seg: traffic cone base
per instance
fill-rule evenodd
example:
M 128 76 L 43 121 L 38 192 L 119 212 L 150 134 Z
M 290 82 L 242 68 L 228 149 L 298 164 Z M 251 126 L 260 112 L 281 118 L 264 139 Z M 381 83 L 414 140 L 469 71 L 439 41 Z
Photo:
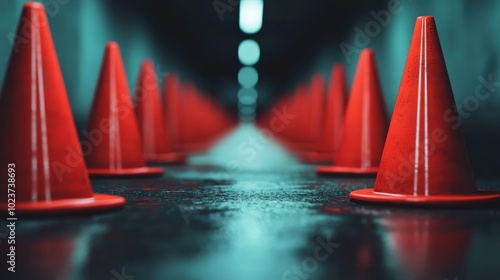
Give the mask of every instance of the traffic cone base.
M 81 212 L 100 211 L 118 209 L 125 205 L 125 198 L 120 196 L 103 194 L 94 194 L 93 197 L 77 199 L 65 199 L 45 201 L 16 202 L 16 213 L 21 214 L 27 214 L 38 215 L 60 213 L 70 213 Z M 0 209 L 3 211 L 7 211 L 7 203 L 0 203 Z
M 101 168 L 89 168 L 88 171 L 90 176 L 97 177 L 124 177 L 131 176 L 129 177 L 142 176 L 161 176 L 164 172 L 164 168 L 150 167 L 144 166 L 146 167 L 126 168 L 115 169 Z
M 364 175 L 376 175 L 378 171 L 378 167 L 368 167 L 364 168 L 358 167 L 333 166 L 332 166 L 320 166 L 316 168 L 316 172 L 319 174 L 324 175 L 336 175 L 336 174 L 340 175 L 344 174 L 345 175 L 351 174 Z
M 406 195 L 376 192 L 371 188 L 369 189 L 362 189 L 351 192 L 349 196 L 352 200 L 381 203 L 400 204 L 431 205 L 451 205 L 455 204 L 459 205 L 468 204 L 482 203 L 495 201 L 500 199 L 500 193 L 486 190 L 479 189 L 476 193 L 468 195 L 444 195 L 422 196 Z
M 171 152 L 173 153 L 152 154 L 145 154 L 145 158 L 147 162 L 151 163 L 164 164 L 185 164 L 187 161 L 188 156 L 184 153 L 177 153 Z
M 311 164 L 318 164 L 323 163 L 325 164 L 334 162 L 333 161 L 333 154 L 329 153 L 311 152 L 302 152 L 298 154 L 298 156 L 301 162 Z
M 199 153 L 204 153 L 208 149 L 207 144 L 201 143 L 181 143 L 177 145 L 177 148 L 181 151 L 192 153 L 194 154 Z

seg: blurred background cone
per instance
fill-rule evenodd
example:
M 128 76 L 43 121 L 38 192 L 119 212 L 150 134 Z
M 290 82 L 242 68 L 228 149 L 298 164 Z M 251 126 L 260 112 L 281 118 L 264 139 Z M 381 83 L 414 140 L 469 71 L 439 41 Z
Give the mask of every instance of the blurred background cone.
M 339 145 L 344 117 L 347 98 L 347 87 L 344 66 L 341 64 L 335 64 L 332 68 L 330 83 L 327 96 L 326 105 L 324 109 L 322 127 L 320 138 L 318 145 L 317 151 L 310 154 L 310 162 L 319 163 L 333 163 Z
M 98 134 L 102 140 L 98 142 L 86 156 L 86 161 L 89 168 L 89 174 L 99 176 L 128 176 L 151 175 L 160 175 L 164 172 L 162 168 L 146 167 L 145 160 L 137 122 L 134 112 L 124 68 L 118 44 L 110 41 L 106 46 L 104 58 L 88 124 L 87 131 Z
M 364 49 L 361 53 L 349 99 L 342 131 L 341 139 L 333 166 L 322 166 L 317 168 L 317 172 L 321 174 L 376 174 L 377 172 L 386 136 L 387 132 L 388 122 L 381 89 L 376 67 L 374 53 L 369 49 Z
M 169 164 L 180 163 L 185 163 L 187 159 L 186 154 L 173 152 L 173 147 L 167 136 L 167 129 L 165 116 L 163 109 L 158 82 L 153 62 L 149 60 L 145 60 L 141 65 L 138 82 L 135 95 L 136 101 L 136 106 L 135 111 L 142 141 L 145 158 L 148 162 Z
M 167 140 L 172 147 L 173 151 L 179 152 L 179 130 L 180 122 L 179 124 L 180 116 L 180 89 L 179 78 L 177 74 L 173 73 L 168 73 L 164 78 L 164 104 L 163 102 L 165 124 L 167 131 Z

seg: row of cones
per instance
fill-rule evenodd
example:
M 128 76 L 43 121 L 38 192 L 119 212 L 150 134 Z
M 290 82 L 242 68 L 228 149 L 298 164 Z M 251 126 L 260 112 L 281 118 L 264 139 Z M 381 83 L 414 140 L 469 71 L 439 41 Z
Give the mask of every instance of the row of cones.
M 174 74 L 168 74 L 165 78 L 165 97 L 163 102 L 162 99 L 153 61 L 147 60 L 142 63 L 135 92 L 135 111 L 131 100 L 125 73 L 118 45 L 113 42 L 107 44 L 104 59 L 87 130 L 101 135 L 102 140 L 92 148 L 92 153 L 85 154 L 90 175 L 111 176 L 160 174 L 164 171 L 160 168 L 147 167 L 146 162 L 166 164 L 174 164 L 185 163 L 188 154 L 206 150 L 212 142 L 234 124 L 231 118 L 226 114 L 211 100 L 199 92 L 194 83 L 187 83 L 184 87 L 182 96 L 180 93 L 180 85 L 178 76 Z M 190 110 L 180 110 L 181 106 Z M 102 122 L 106 123 L 104 128 Z
M 417 20 L 392 119 L 389 127 L 373 51 L 362 49 L 348 102 L 345 108 L 346 87 L 344 70 L 341 65 L 334 65 L 332 73 L 332 82 L 326 98 L 323 90 L 324 80 L 317 75 L 312 80 L 309 94 L 305 85 L 298 85 L 295 94 L 279 100 L 273 109 L 287 107 L 296 116 L 287 127 L 278 133 L 281 142 L 305 161 L 317 163 L 328 160 L 334 165 L 317 167 L 318 174 L 377 174 L 374 188 L 354 191 L 349 195 L 352 200 L 402 204 L 455 204 L 491 201 L 500 199 L 499 193 L 477 189 L 461 129 L 455 128 L 444 115 L 456 106 L 433 16 L 420 16 Z M 258 125 L 272 130 L 273 110 L 258 120 Z M 317 120 L 322 115 L 323 119 Z
M 21 16 L 31 21 L 21 21 L 18 32 L 29 30 L 29 34 L 21 34 L 29 41 L 17 45 L 18 49 L 11 56 L 0 102 L 0 130 L 5 132 L 0 147 L 0 165 L 13 167 L 19 176 L 15 177 L 17 211 L 36 212 L 98 210 L 122 206 L 125 202 L 122 197 L 92 193 L 88 173 L 98 175 L 128 175 L 161 174 L 163 169 L 147 167 L 146 161 L 161 162 L 182 162 L 187 152 L 203 150 L 215 139 L 234 125 L 234 121 L 210 100 L 199 93 L 193 84 L 186 85 L 182 96 L 177 95 L 179 84 L 175 75 L 166 78 L 167 95 L 162 107 L 154 66 L 149 60 L 142 65 L 136 95 L 137 106 L 134 112 L 118 44 L 112 42 L 107 45 L 87 132 L 98 142 L 82 151 L 79 143 L 58 61 L 43 6 L 38 3 L 26 3 Z M 500 194 L 476 189 L 461 131 L 452 127 L 442 115 L 455 104 L 433 17 L 427 16 L 418 18 L 391 125 L 387 133 L 387 120 L 373 54 L 370 50 L 363 50 L 347 107 L 344 112 L 346 96 L 345 74 L 341 66 L 336 65 L 332 70 L 333 81 L 324 107 L 324 79 L 318 75 L 313 78 L 309 94 L 306 86 L 300 85 L 292 98 L 288 97 L 279 101 L 279 107 L 290 108 L 292 120 L 280 117 L 285 126 L 276 126 L 276 111 L 259 119 L 259 124 L 280 132 L 280 141 L 309 161 L 331 159 L 335 165 L 317 168 L 319 173 L 339 173 L 378 174 L 374 188 L 352 192 L 351 199 L 396 203 L 420 203 L 433 204 L 475 202 L 499 199 Z M 7 196 L 0 203 L 0 209 L 7 209 Z M 14 171 L 1 176 L 5 183 Z M 179 101 L 190 111 L 179 111 Z M 174 134 L 178 141 L 168 141 Z M 31 24 L 31 28 L 25 28 L 24 24 Z
M 168 163 L 182 163 L 186 161 L 187 154 L 204 150 L 218 137 L 236 124 L 223 110 L 199 91 L 193 83 L 187 83 L 181 96 L 179 78 L 173 73 L 165 78 L 165 102 L 161 101 L 160 91 L 153 63 L 147 60 L 141 66 L 134 109 L 118 44 L 113 42 L 107 43 L 89 122 L 84 134 L 86 138 L 79 141 L 65 87 L 44 8 L 41 3 L 29 2 L 24 5 L 17 32 L 18 37 L 25 39 L 11 55 L 0 101 L 0 131 L 4 132 L 1 137 L 0 154 L 0 166 L 10 167 L 9 173 L 2 171 L 1 180 L 12 184 L 2 184 L 2 193 L 8 193 L 8 188 L 15 192 L 15 211 L 41 213 L 45 212 L 99 210 L 119 207 L 125 204 L 124 197 L 102 194 L 93 194 L 88 175 L 115 176 L 160 175 L 164 172 L 163 168 L 148 167 L 145 162 Z M 8 196 L 1 196 L 0 208 L 4 214 L 8 207 Z M 180 106 L 189 110 L 180 111 Z

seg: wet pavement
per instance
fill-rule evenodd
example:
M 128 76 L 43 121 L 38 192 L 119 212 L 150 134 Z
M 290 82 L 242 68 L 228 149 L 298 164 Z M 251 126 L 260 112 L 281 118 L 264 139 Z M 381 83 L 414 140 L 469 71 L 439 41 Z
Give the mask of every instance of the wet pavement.
M 92 181 L 95 192 L 116 194 L 127 197 L 127 206 L 119 211 L 73 217 L 60 217 L 49 219 L 19 219 L 16 230 L 17 237 L 16 278 L 2 267 L 0 279 L 113 279 L 117 280 L 168 279 L 439 279 L 498 279 L 500 274 L 500 207 L 444 209 L 421 209 L 358 204 L 349 201 L 347 196 L 350 191 L 373 186 L 374 177 L 322 177 L 315 175 L 314 166 L 300 164 L 266 136 L 260 135 L 253 126 L 242 126 L 224 139 L 206 154 L 193 157 L 188 166 L 165 166 L 167 172 L 160 178 L 102 179 Z M 500 191 L 500 180 L 478 180 L 478 185 L 487 189 Z M 1 253 L 7 250 L 5 239 L 1 239 Z

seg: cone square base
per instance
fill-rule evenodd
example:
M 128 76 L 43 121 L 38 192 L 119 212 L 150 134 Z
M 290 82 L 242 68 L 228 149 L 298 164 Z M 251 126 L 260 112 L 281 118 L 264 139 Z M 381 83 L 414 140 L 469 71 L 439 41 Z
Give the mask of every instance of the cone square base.
M 299 160 L 305 163 L 329 163 L 333 162 L 333 154 L 326 153 L 310 152 L 302 152 L 298 154 Z
M 378 171 L 378 167 L 372 167 L 364 168 L 358 167 L 336 166 L 320 166 L 316 168 L 316 173 L 324 175 L 331 175 L 335 174 L 344 175 L 354 174 L 363 175 L 376 175 Z
M 164 173 L 164 169 L 155 167 L 140 167 L 136 168 L 129 168 L 115 169 L 111 169 L 101 168 L 103 169 L 89 168 L 88 171 L 89 175 L 93 177 L 117 177 L 150 176 L 159 176 Z
M 296 143 L 288 143 L 285 145 L 289 150 L 296 151 L 304 151 L 311 150 L 311 143 L 300 143 L 294 142 Z
M 146 161 L 150 163 L 167 164 L 183 164 L 187 163 L 187 155 L 184 153 L 163 153 L 161 154 L 149 154 L 145 155 L 145 157 Z
M 110 210 L 121 208 L 125 205 L 125 198 L 120 196 L 104 194 L 93 194 L 93 197 L 80 199 L 66 199 L 46 201 L 22 202 L 16 202 L 16 213 L 25 214 L 38 215 L 58 213 L 64 214 L 65 213 L 84 212 L 88 212 Z M 0 210 L 5 213 L 7 210 L 7 203 L 0 203 Z
M 476 194 L 464 195 L 442 195 L 420 196 L 375 192 L 373 188 L 368 189 L 363 189 L 352 191 L 349 195 L 350 199 L 361 202 L 384 203 L 389 204 L 422 205 L 442 205 L 475 204 L 486 203 L 496 201 L 500 201 L 500 192 L 497 192 L 478 189 Z

